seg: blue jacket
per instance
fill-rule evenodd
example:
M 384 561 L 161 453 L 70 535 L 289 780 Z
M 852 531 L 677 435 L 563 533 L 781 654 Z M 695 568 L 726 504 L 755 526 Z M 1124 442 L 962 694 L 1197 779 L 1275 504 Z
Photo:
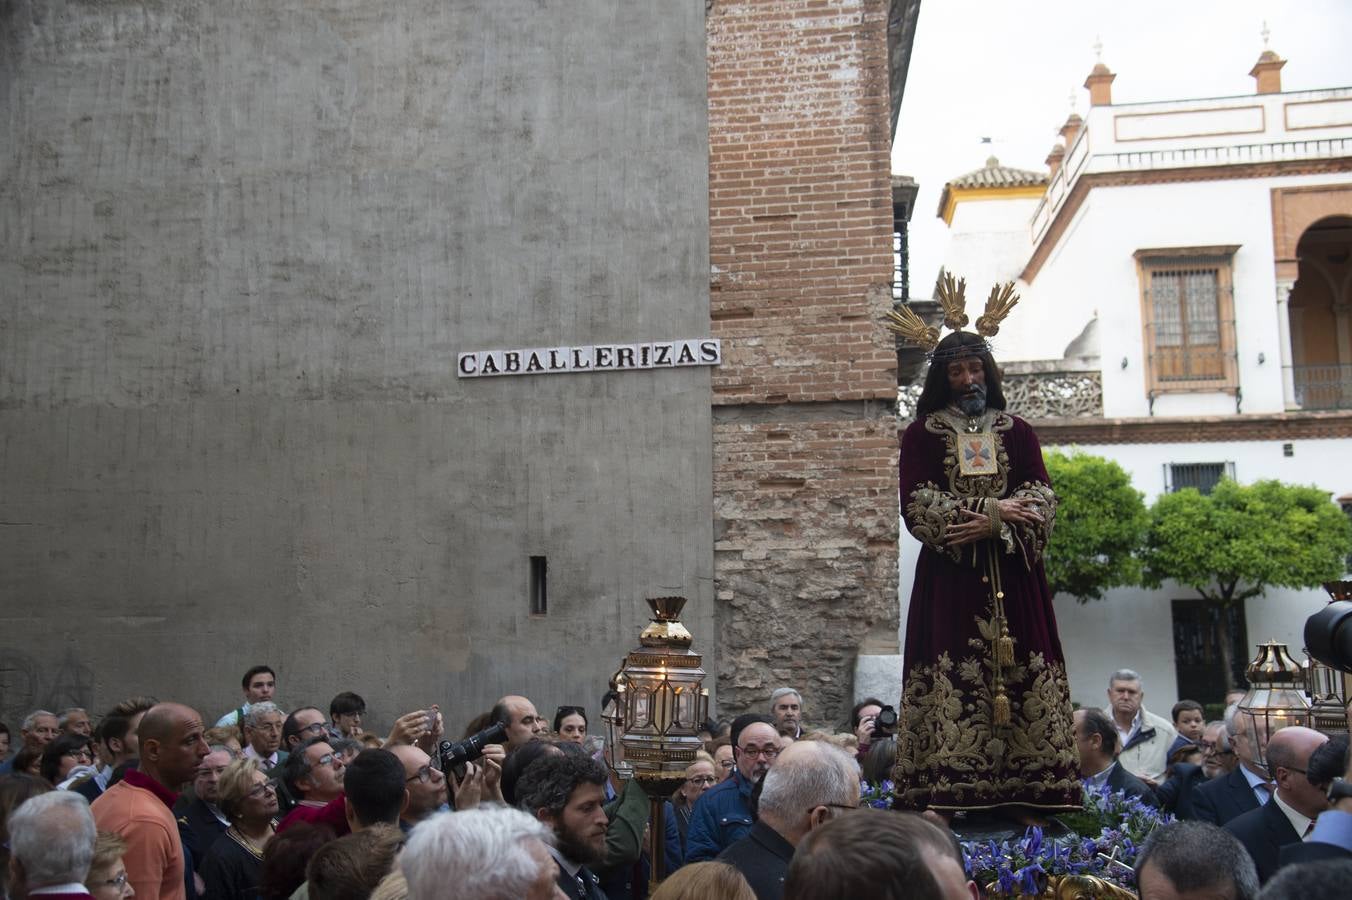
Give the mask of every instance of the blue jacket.
M 687 833 L 685 863 L 713 860 L 722 852 L 749 832 L 754 821 L 749 801 L 754 785 L 735 770 L 732 778 L 709 789 L 695 803 Z

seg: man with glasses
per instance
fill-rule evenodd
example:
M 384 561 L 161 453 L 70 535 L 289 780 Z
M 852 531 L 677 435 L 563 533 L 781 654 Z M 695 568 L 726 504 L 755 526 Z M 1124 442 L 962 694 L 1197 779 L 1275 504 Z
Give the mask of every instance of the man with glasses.
M 1245 716 L 1240 715 L 1237 706 L 1232 705 L 1226 709 L 1224 721 L 1226 733 L 1237 763 L 1229 773 L 1196 786 L 1192 793 L 1193 816 L 1197 819 L 1222 826 L 1242 814 L 1268 803 L 1275 783 L 1270 780 L 1268 770 L 1259 762 L 1261 737 L 1257 742 L 1250 733 L 1252 722 Z
M 199 869 L 206 852 L 219 837 L 224 834 L 230 823 L 218 806 L 218 787 L 221 774 L 233 759 L 230 749 L 223 745 L 215 744 L 210 747 L 211 752 L 201 760 L 197 768 L 192 791 L 183 793 L 173 808 L 185 854 Z
M 819 741 L 799 741 L 786 748 L 770 771 L 765 775 L 758 806 L 759 817 L 747 834 L 720 854 L 718 860 L 732 865 L 746 878 L 759 900 L 778 900 L 782 897 L 784 879 L 796 847 L 809 833 L 847 810 L 857 809 L 860 801 L 859 767 L 850 755 L 836 747 Z
M 400 816 L 400 827 L 407 832 L 420 822 L 439 811 L 449 811 L 449 807 L 445 776 L 440 770 L 432 766 L 429 755 L 414 745 L 393 745 L 385 748 L 399 759 L 404 768 L 408 800 Z
M 1302 842 L 1313 830 L 1316 817 L 1329 806 L 1326 794 L 1307 777 L 1310 755 L 1329 738 L 1316 730 L 1293 725 L 1274 732 L 1266 747 L 1266 759 L 1275 787 L 1270 800 L 1263 806 L 1232 819 L 1224 827 L 1242 843 L 1255 863 L 1261 883 L 1266 883 L 1278 869 L 1281 847 Z
M 289 754 L 308 741 L 321 737 L 333 737 L 336 733 L 328 724 L 322 711 L 314 706 L 307 706 L 293 711 L 286 719 L 282 728 L 282 747 Z
M 282 783 L 285 789 L 296 802 L 295 806 L 282 820 L 283 827 L 288 827 L 297 821 L 318 822 L 325 809 L 344 793 L 345 765 L 329 743 L 326 735 L 309 739 L 291 753 L 281 768 Z
M 765 716 L 749 714 L 734 719 L 731 734 L 734 751 L 735 770 L 732 777 L 704 793 L 696 803 L 687 834 L 686 863 L 711 860 L 748 833 L 753 823 L 750 805 L 750 797 L 756 785 L 770 770 L 779 755 L 779 736 L 773 720 Z
M 1174 814 L 1179 819 L 1188 820 L 1198 818 L 1193 806 L 1194 789 L 1210 780 L 1228 775 L 1238 764 L 1238 760 L 1230 745 L 1223 721 L 1214 721 L 1205 725 L 1202 737 L 1198 744 L 1204 754 L 1202 764 L 1179 762 L 1172 765 L 1170 777 L 1154 789 L 1164 811 Z

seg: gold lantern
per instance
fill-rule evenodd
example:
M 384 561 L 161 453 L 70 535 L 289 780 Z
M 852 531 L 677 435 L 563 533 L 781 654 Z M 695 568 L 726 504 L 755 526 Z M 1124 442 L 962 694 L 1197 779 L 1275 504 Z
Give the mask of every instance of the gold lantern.
M 1306 648 L 1306 667 L 1307 673 L 1306 688 L 1311 704 L 1312 727 L 1331 737 L 1348 734 L 1347 706 L 1352 697 L 1352 678 L 1335 668 L 1319 661 Z M 1325 582 L 1323 586 L 1329 594 L 1332 602 L 1352 600 L 1352 581 Z
M 701 687 L 705 675 L 701 655 L 691 650 L 692 636 L 678 619 L 686 600 L 682 597 L 648 598 L 653 619 L 640 636 L 638 648 L 630 652 L 616 678 L 618 696 L 622 698 L 624 731 L 621 740 L 625 760 L 650 797 L 650 832 L 652 840 L 652 871 L 654 885 L 665 877 L 665 801 L 685 781 L 685 771 L 703 745 L 697 735 L 708 714 L 708 693 Z
M 1285 644 L 1275 641 L 1259 644 L 1258 654 L 1246 670 L 1246 676 L 1251 687 L 1238 704 L 1238 714 L 1243 720 L 1251 740 L 1255 762 L 1266 767 L 1266 747 L 1269 736 L 1281 728 L 1296 725 L 1309 727 L 1311 723 L 1310 703 L 1304 695 L 1305 675 L 1301 667 L 1290 655 Z

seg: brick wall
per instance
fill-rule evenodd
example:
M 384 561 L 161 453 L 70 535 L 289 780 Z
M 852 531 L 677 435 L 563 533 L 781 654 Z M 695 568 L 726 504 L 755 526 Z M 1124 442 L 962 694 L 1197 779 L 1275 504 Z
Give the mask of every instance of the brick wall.
M 724 364 L 714 372 L 714 496 L 720 712 L 761 709 L 771 689 L 785 683 L 802 688 L 809 724 L 836 724 L 852 701 L 853 658 L 869 630 L 897 628 L 897 491 L 895 419 L 896 355 L 880 317 L 890 307 L 891 249 L 890 144 L 885 0 L 814 0 L 743 2 L 715 1 L 708 14 L 711 305 L 714 333 L 724 341 Z

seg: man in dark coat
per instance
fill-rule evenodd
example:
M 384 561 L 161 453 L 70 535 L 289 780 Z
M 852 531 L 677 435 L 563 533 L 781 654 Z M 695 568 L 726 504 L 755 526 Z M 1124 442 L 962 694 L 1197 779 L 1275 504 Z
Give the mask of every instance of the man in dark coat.
M 233 759 L 229 749 L 221 745 L 213 745 L 210 752 L 199 764 L 192 789 L 181 794 L 174 806 L 173 811 L 185 851 L 191 853 L 194 864 L 199 867 L 208 850 L 230 825 L 217 805 L 219 776 Z
M 1310 728 L 1294 726 L 1275 731 L 1267 746 L 1267 764 L 1277 784 L 1273 795 L 1265 805 L 1233 819 L 1223 827 L 1239 839 L 1253 859 L 1261 882 L 1266 883 L 1279 868 L 1279 855 L 1282 847 L 1299 843 L 1313 830 L 1315 818 L 1327 807 L 1327 798 L 1307 777 L 1311 753 L 1329 738 Z
M 601 764 L 584 755 L 562 754 L 542 757 L 531 764 L 518 782 L 516 792 L 519 807 L 535 817 L 554 832 L 556 843 L 549 851 L 558 865 L 557 885 L 572 900 L 607 900 L 598 878 L 588 866 L 597 865 L 605 859 L 608 821 L 604 806 L 604 790 L 607 774 Z
M 1225 723 L 1231 746 L 1240 762 L 1229 774 L 1198 785 L 1192 791 L 1192 809 L 1195 819 L 1222 826 L 1242 814 L 1258 808 L 1269 800 L 1274 784 L 1270 781 L 1267 769 L 1257 761 L 1258 757 L 1254 743 L 1248 733 L 1249 726 L 1244 717 L 1237 715 L 1237 707 L 1231 705 L 1226 712 Z
M 857 764 L 847 753 L 823 741 L 795 742 L 783 752 L 764 780 L 758 806 L 759 817 L 748 833 L 721 853 L 717 860 L 733 865 L 746 878 L 759 900 L 778 900 L 782 897 L 784 880 L 796 846 L 809 832 L 844 811 L 858 807 L 860 792 Z
M 1074 735 L 1080 761 L 1080 771 L 1088 790 L 1098 790 L 1105 787 L 1114 792 L 1121 792 L 1130 797 L 1137 797 L 1147 805 L 1158 808 L 1159 803 L 1151 788 L 1127 770 L 1116 760 L 1118 733 L 1111 719 L 1099 709 L 1082 708 L 1074 712 Z

